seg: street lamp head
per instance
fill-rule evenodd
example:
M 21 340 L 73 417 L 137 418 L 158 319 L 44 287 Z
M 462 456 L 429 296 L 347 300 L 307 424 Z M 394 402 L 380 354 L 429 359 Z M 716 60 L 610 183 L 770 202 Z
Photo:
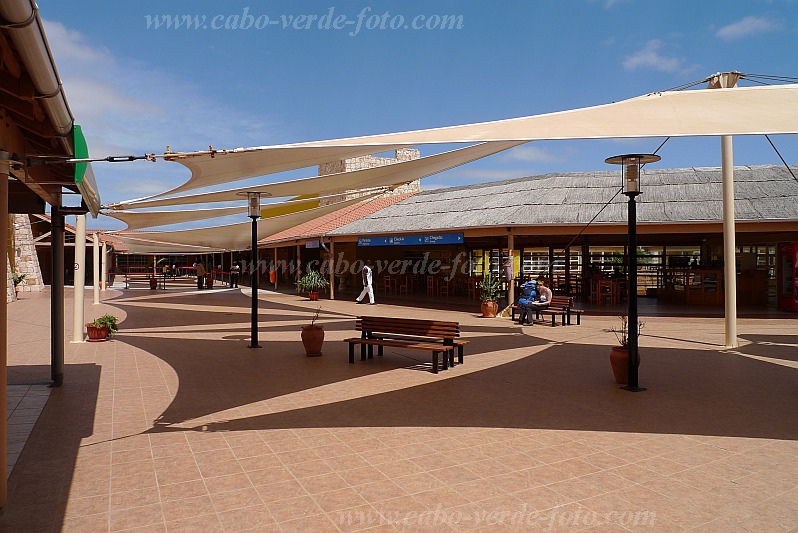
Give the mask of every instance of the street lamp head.
M 257 192 L 247 192 L 248 202 L 248 216 L 252 218 L 258 218 L 261 216 L 260 201 L 260 197 L 261 193 Z
M 642 166 L 648 163 L 656 162 L 662 159 L 658 156 L 653 154 L 626 154 L 611 157 L 606 159 L 604 163 L 622 165 L 622 174 L 624 194 L 631 197 L 640 194 L 640 178 Z

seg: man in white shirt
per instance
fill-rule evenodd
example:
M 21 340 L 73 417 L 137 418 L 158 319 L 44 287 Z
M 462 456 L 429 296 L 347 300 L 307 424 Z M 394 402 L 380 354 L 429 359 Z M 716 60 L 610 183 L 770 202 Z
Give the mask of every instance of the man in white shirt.
M 373 264 L 371 260 L 367 260 L 361 273 L 362 275 L 364 288 L 356 300 L 357 303 L 365 303 L 362 301 L 367 294 L 369 298 L 369 304 L 375 304 L 374 293 L 372 283 L 372 278 Z

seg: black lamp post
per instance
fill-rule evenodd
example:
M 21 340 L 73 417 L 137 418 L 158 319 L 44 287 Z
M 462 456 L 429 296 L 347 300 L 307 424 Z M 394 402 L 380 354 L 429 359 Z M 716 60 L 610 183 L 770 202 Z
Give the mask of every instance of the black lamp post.
M 248 204 L 248 216 L 252 219 L 251 230 L 252 233 L 251 246 L 252 251 L 251 256 L 251 289 L 252 293 L 251 306 L 251 343 L 248 348 L 261 348 L 258 341 L 258 295 L 257 297 L 259 279 L 258 250 L 257 244 L 258 240 L 258 236 L 257 219 L 261 216 L 260 203 L 260 192 L 247 192 Z
M 653 154 L 628 154 L 611 157 L 605 160 L 606 163 L 622 165 L 623 192 L 628 198 L 628 303 L 628 383 L 623 389 L 634 392 L 645 391 L 645 388 L 639 387 L 638 374 L 638 347 L 639 329 L 637 283 L 637 249 L 636 226 L 636 202 L 635 197 L 640 194 L 640 179 L 642 166 L 648 163 L 659 161 L 660 157 Z

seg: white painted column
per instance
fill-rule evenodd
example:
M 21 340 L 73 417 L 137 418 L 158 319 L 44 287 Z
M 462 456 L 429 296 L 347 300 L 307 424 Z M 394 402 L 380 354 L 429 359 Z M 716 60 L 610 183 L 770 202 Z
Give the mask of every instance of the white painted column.
M 737 331 L 736 253 L 734 194 L 734 184 L 733 177 L 734 169 L 732 136 L 721 136 L 722 165 L 723 204 L 724 262 L 725 310 L 725 347 L 732 348 L 738 346 Z
M 330 238 L 329 249 L 329 265 L 330 270 L 329 274 L 330 292 L 330 299 L 334 301 L 335 297 L 334 291 L 336 283 L 335 276 L 335 266 L 334 241 Z
M 85 278 L 86 225 L 86 216 L 85 215 L 76 215 L 75 256 L 74 262 L 73 321 L 73 334 L 72 343 L 78 343 L 83 342 L 84 314 Z
M 103 291 L 107 289 L 108 256 L 108 251 L 106 242 L 102 242 L 102 260 L 101 283 L 101 288 Z
M 100 304 L 100 276 L 99 239 L 98 233 L 93 233 L 93 285 L 94 305 Z

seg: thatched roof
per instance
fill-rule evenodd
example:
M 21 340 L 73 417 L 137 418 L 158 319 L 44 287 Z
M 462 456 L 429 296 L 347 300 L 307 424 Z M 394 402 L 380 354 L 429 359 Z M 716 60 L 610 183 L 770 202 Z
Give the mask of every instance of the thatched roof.
M 444 230 L 498 226 L 583 225 L 589 222 L 601 208 L 619 190 L 621 183 L 620 170 L 554 174 L 425 191 L 329 233 L 333 235 L 353 235 Z M 722 181 L 720 168 L 646 169 L 641 180 L 642 193 L 638 198 L 638 223 L 717 222 L 722 220 Z M 739 166 L 734 169 L 735 193 L 735 216 L 738 221 L 757 220 L 798 221 L 798 183 L 784 166 Z M 619 193 L 597 218 L 594 224 L 625 224 L 627 216 L 627 198 Z M 798 168 L 793 167 L 793 172 L 798 176 Z

